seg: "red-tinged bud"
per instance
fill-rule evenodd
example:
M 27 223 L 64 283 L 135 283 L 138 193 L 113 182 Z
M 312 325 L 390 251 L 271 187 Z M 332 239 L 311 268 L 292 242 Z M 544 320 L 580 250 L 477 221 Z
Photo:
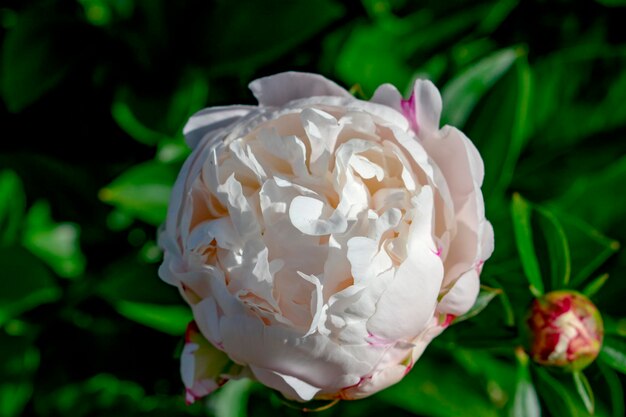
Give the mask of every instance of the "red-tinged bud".
M 548 293 L 533 301 L 527 321 L 530 337 L 530 347 L 529 352 L 534 361 L 542 365 L 558 367 L 571 372 L 581 370 L 590 364 L 597 356 L 601 348 L 603 336 L 603 323 L 599 312 L 595 305 L 584 295 L 570 290 L 561 290 Z

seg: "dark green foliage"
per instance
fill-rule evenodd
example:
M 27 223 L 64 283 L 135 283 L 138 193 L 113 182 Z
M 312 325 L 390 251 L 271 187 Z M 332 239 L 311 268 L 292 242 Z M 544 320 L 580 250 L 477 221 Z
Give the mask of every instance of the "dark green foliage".
M 380 83 L 390 82 L 406 93 L 415 77 L 429 78 L 438 85 L 444 97 L 444 121 L 462 129 L 477 144 L 486 164 L 484 191 L 487 215 L 494 225 L 497 249 L 482 271 L 483 288 L 475 307 L 437 338 L 404 381 L 366 400 L 341 403 L 319 413 L 323 416 L 539 416 L 623 416 L 626 365 L 625 252 L 619 248 L 626 243 L 626 46 L 624 1 L 461 0 L 449 1 L 367 0 L 281 1 L 277 0 L 205 1 L 125 0 L 7 0 L 0 9 L 0 121 L 2 141 L 0 156 L 0 416 L 291 416 L 302 415 L 269 390 L 249 381 L 231 382 L 203 403 L 184 406 L 177 357 L 190 312 L 176 290 L 158 280 L 157 226 L 163 222 L 173 181 L 188 151 L 181 130 L 189 116 L 205 106 L 254 103 L 246 84 L 257 77 L 285 70 L 317 71 L 368 97 Z M 568 287 L 588 294 L 603 313 L 607 335 L 598 362 L 574 376 L 535 366 L 523 352 L 525 311 L 535 294 Z

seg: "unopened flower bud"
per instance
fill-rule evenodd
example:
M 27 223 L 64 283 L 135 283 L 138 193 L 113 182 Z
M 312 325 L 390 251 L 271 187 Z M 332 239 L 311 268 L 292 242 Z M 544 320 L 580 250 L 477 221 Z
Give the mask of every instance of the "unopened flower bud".
M 570 290 L 561 290 L 548 293 L 533 301 L 527 321 L 530 332 L 530 347 L 529 352 L 534 361 L 542 365 L 560 367 L 567 371 L 578 371 L 589 365 L 597 356 L 601 348 L 603 335 L 603 323 L 599 312 L 595 305 L 584 295 Z

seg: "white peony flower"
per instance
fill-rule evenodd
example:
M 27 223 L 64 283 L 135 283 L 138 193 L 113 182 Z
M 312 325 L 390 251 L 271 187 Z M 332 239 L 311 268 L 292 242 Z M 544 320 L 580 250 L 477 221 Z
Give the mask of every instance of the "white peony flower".
M 485 217 L 482 194 L 483 160 L 469 139 L 459 130 L 448 126 L 438 129 L 442 103 L 438 89 L 429 81 L 417 80 L 411 98 L 405 101 L 392 85 L 381 85 L 370 101 L 359 100 L 337 85 L 319 75 L 288 72 L 256 80 L 249 85 L 260 105 L 207 108 L 193 116 L 184 129 L 192 153 L 179 174 L 171 199 L 167 221 L 159 239 L 166 255 L 159 272 L 163 280 L 178 287 L 191 307 L 200 332 L 211 344 L 189 341 L 183 353 L 182 375 L 190 401 L 211 391 L 229 378 L 249 376 L 295 400 L 363 398 L 401 380 L 428 345 L 455 317 L 468 311 L 478 295 L 480 269 L 493 250 L 493 231 Z

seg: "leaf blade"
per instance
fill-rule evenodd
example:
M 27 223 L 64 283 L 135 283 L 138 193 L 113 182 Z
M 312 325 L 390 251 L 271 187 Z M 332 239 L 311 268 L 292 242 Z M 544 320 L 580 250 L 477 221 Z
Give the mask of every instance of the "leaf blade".
M 55 223 L 51 217 L 50 208 L 47 202 L 40 200 L 31 207 L 26 216 L 22 242 L 25 247 L 45 262 L 61 277 L 73 279 L 78 277 L 85 271 L 86 260 L 80 248 L 80 230 L 77 224 L 67 222 Z
M 515 239 L 525 275 L 530 285 L 530 289 L 534 296 L 539 297 L 544 293 L 544 287 L 537 257 L 535 251 L 533 241 L 531 223 L 531 205 L 516 192 L 512 199 L 511 209 L 514 229 Z
M 102 201 L 111 204 L 141 220 L 153 225 L 160 225 L 165 219 L 168 208 L 169 198 L 176 176 L 176 171 L 174 167 L 154 161 L 149 161 L 132 167 L 120 175 L 100 191 L 99 196 Z
M 21 247 L 4 247 L 0 253 L 0 266 L 3 276 L 0 280 L 0 326 L 10 319 L 43 304 L 55 301 L 61 296 L 61 290 L 50 273 L 36 257 Z
M 538 377 L 538 392 L 552 415 L 562 417 L 583 417 L 590 416 L 586 409 L 579 407 L 569 391 L 559 380 L 554 377 L 545 369 L 536 366 L 535 370 Z
M 7 245 L 14 244 L 18 238 L 18 233 L 21 226 L 25 207 L 25 197 L 21 181 L 17 175 L 11 170 L 3 170 L 0 174 L 0 230 L 3 231 L 0 235 L 0 243 Z
M 557 217 L 551 210 L 538 206 L 535 211 L 540 214 L 540 222 L 542 226 L 542 231 L 547 243 L 547 247 L 550 261 L 551 279 L 551 289 L 555 290 L 567 287 L 570 281 L 571 273 L 571 258 L 569 246 L 566 234 Z
M 614 369 L 626 375 L 626 342 L 612 337 L 605 337 L 599 357 L 608 365 Z
M 32 343 L 30 336 L 9 336 L 4 332 L 0 332 L 0 374 L 2 377 L 0 380 L 0 415 L 4 417 L 16 417 L 22 415 L 22 412 L 33 393 L 34 389 L 34 385 L 33 376 L 39 366 L 40 360 L 40 355 L 38 350 Z
M 502 77 L 506 71 L 510 69 L 520 53 L 516 48 L 509 48 L 494 53 L 483 59 L 466 70 L 448 82 L 442 90 L 443 103 L 454 103 L 454 106 L 444 106 L 442 119 L 455 126 L 463 126 L 481 97 L 494 85 L 496 81 Z
M 537 393 L 533 384 L 529 369 L 529 359 L 523 349 L 519 348 L 516 351 L 517 362 L 516 385 L 512 406 L 509 415 L 512 417 L 541 417 L 541 409 Z
M 624 392 L 619 377 L 613 369 L 599 361 L 598 364 L 601 372 L 609 388 L 612 410 L 612 417 L 621 417 L 625 415 L 625 409 Z
M 587 410 L 590 414 L 594 414 L 595 406 L 595 400 L 593 392 L 590 384 L 588 380 L 584 374 L 580 371 L 573 373 L 573 378 L 577 391 L 585 406 Z
M 122 300 L 116 303 L 115 307 L 118 312 L 125 317 L 136 322 L 159 331 L 172 335 L 177 336 L 183 335 L 188 324 L 193 318 L 188 306 L 178 305 L 161 305 L 135 302 Z

